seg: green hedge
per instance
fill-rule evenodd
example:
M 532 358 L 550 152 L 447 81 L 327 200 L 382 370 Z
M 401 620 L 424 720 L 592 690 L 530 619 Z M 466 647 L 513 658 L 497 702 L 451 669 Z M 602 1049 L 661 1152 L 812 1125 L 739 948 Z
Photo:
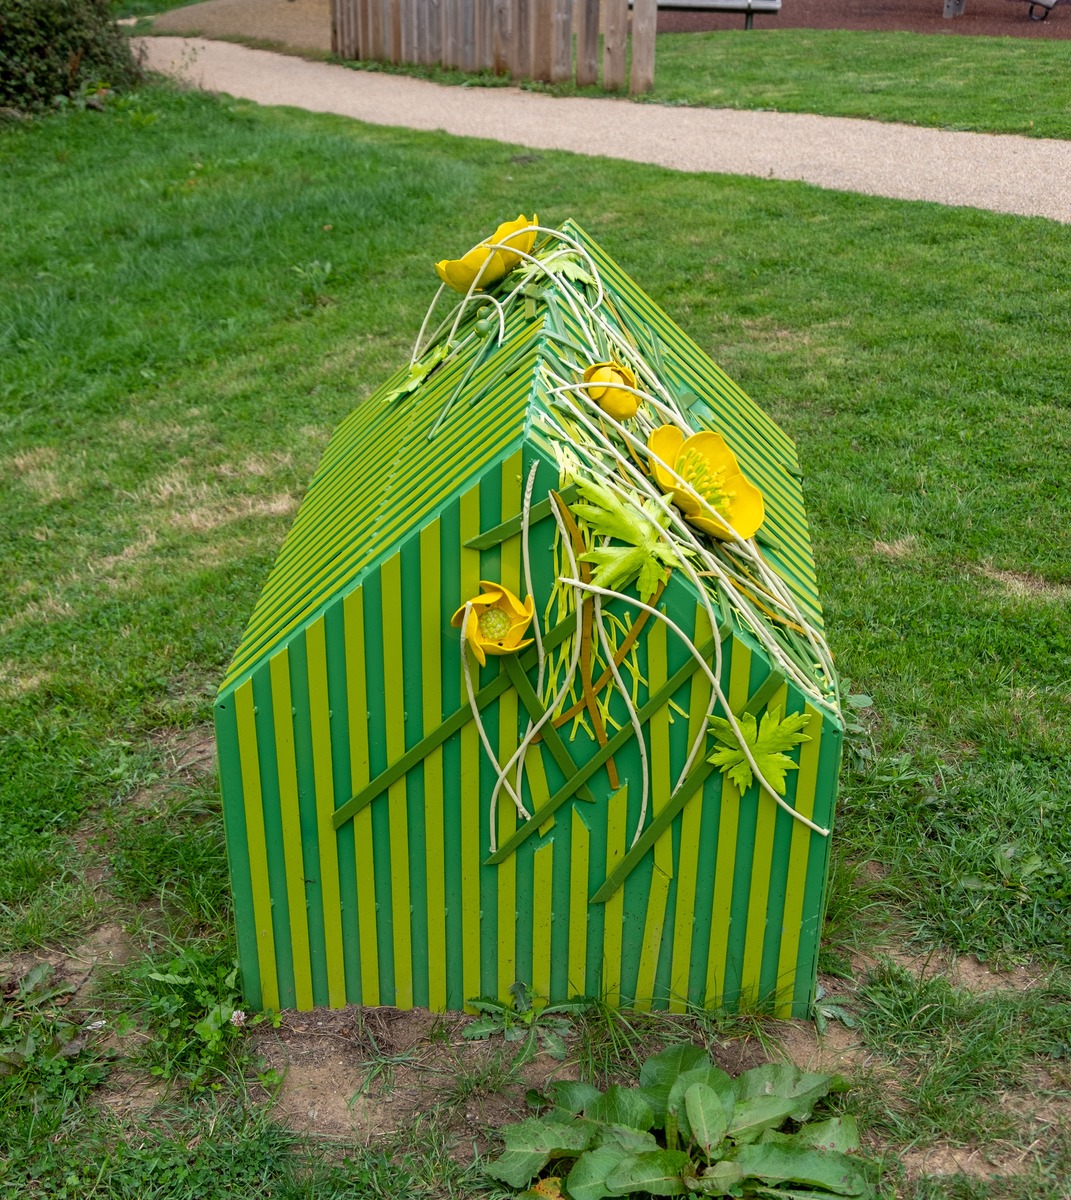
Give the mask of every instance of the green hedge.
M 130 86 L 139 79 L 139 69 L 128 40 L 110 16 L 108 0 L 0 0 L 0 107 L 31 111 L 53 106 L 56 96 L 74 96 L 82 86 L 107 84 L 116 89 Z

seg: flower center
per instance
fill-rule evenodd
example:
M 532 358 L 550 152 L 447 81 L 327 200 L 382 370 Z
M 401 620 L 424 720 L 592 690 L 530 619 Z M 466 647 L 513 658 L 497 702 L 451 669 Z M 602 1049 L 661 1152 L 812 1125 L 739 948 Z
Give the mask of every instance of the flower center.
M 511 626 L 511 617 L 502 609 L 495 606 L 486 609 L 479 614 L 477 622 L 479 633 L 486 641 L 499 641 L 507 635 Z
M 695 450 L 689 450 L 677 460 L 676 467 L 678 474 L 715 510 L 727 516 L 727 510 L 736 493 L 725 488 L 726 467 L 714 467 L 708 459 Z

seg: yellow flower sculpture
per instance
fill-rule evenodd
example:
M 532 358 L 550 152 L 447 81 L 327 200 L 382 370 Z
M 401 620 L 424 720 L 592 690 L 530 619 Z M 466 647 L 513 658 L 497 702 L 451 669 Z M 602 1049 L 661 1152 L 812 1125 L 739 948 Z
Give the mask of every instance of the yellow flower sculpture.
M 635 416 L 641 401 L 640 396 L 617 385 L 622 385 L 626 388 L 637 388 L 637 381 L 633 372 L 622 364 L 613 361 L 593 364 L 585 370 L 583 378 L 587 393 L 607 414 L 620 422 Z
M 709 510 L 713 510 L 722 516 L 741 538 L 751 538 L 763 522 L 765 514 L 762 493 L 740 471 L 736 458 L 719 433 L 703 431 L 687 437 L 674 425 L 662 425 L 649 435 L 647 445 L 652 454 L 650 465 L 655 480 L 691 524 L 716 538 L 732 540 L 733 535 Z M 685 481 L 684 487 L 668 472 L 668 467 Z
M 510 591 L 502 585 L 480 580 L 481 594 L 459 608 L 450 620 L 453 627 L 460 627 L 464 621 L 466 641 L 481 665 L 486 665 L 486 654 L 499 655 L 513 653 L 531 644 L 533 639 L 522 639 L 534 617 L 534 600 L 530 594 L 523 603 Z M 466 607 L 469 615 L 466 621 Z
M 501 280 L 521 262 L 521 255 L 531 253 L 537 233 L 538 218 L 534 213 L 531 222 L 522 214 L 514 221 L 500 224 L 492 236 L 471 249 L 460 260 L 444 260 L 435 264 L 435 268 L 442 281 L 459 293 L 467 293 L 476 281 L 476 290 L 482 290 Z M 500 248 L 504 245 L 511 249 Z

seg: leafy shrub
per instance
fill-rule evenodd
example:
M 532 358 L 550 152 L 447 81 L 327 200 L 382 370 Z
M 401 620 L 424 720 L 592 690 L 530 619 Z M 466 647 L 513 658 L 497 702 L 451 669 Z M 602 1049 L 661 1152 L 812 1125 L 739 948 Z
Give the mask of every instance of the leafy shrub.
M 106 84 L 118 90 L 138 82 L 140 71 L 127 38 L 111 18 L 108 0 L 0 0 L 0 108 L 33 111 L 52 106 L 58 97 L 73 97 L 82 90 Z
M 829 1093 L 846 1087 L 841 1078 L 809 1073 L 789 1065 L 771 1064 L 744 1072 L 735 1080 L 709 1062 L 702 1049 L 676 1044 L 647 1060 L 641 1069 L 639 1088 L 612 1086 L 605 1093 L 584 1082 L 554 1082 L 547 1090 L 545 1115 L 503 1128 L 506 1151 L 485 1170 L 513 1188 L 526 1188 L 524 1199 L 600 1200 L 604 1197 L 697 1195 L 832 1200 L 836 1197 L 875 1200 L 874 1166 L 857 1155 L 859 1142 L 854 1120 L 849 1116 L 810 1121 L 814 1106 Z

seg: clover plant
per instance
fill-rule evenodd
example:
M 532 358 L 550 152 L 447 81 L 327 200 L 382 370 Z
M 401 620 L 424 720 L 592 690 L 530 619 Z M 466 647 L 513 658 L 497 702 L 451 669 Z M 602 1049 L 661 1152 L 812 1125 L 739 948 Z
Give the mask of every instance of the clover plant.
M 557 1081 L 539 1099 L 543 1114 L 503 1128 L 506 1151 L 485 1170 L 530 1200 L 592 1200 L 620 1196 L 728 1196 L 820 1200 L 843 1196 L 871 1200 L 877 1195 L 874 1164 L 858 1156 L 858 1133 L 852 1116 L 811 1121 L 814 1106 L 829 1093 L 846 1089 L 843 1078 L 805 1072 L 791 1065 L 769 1064 L 745 1072 L 734 1079 L 712 1064 L 700 1047 L 676 1044 L 648 1059 L 641 1069 L 638 1087 L 612 1086 L 603 1093 L 588 1083 Z

